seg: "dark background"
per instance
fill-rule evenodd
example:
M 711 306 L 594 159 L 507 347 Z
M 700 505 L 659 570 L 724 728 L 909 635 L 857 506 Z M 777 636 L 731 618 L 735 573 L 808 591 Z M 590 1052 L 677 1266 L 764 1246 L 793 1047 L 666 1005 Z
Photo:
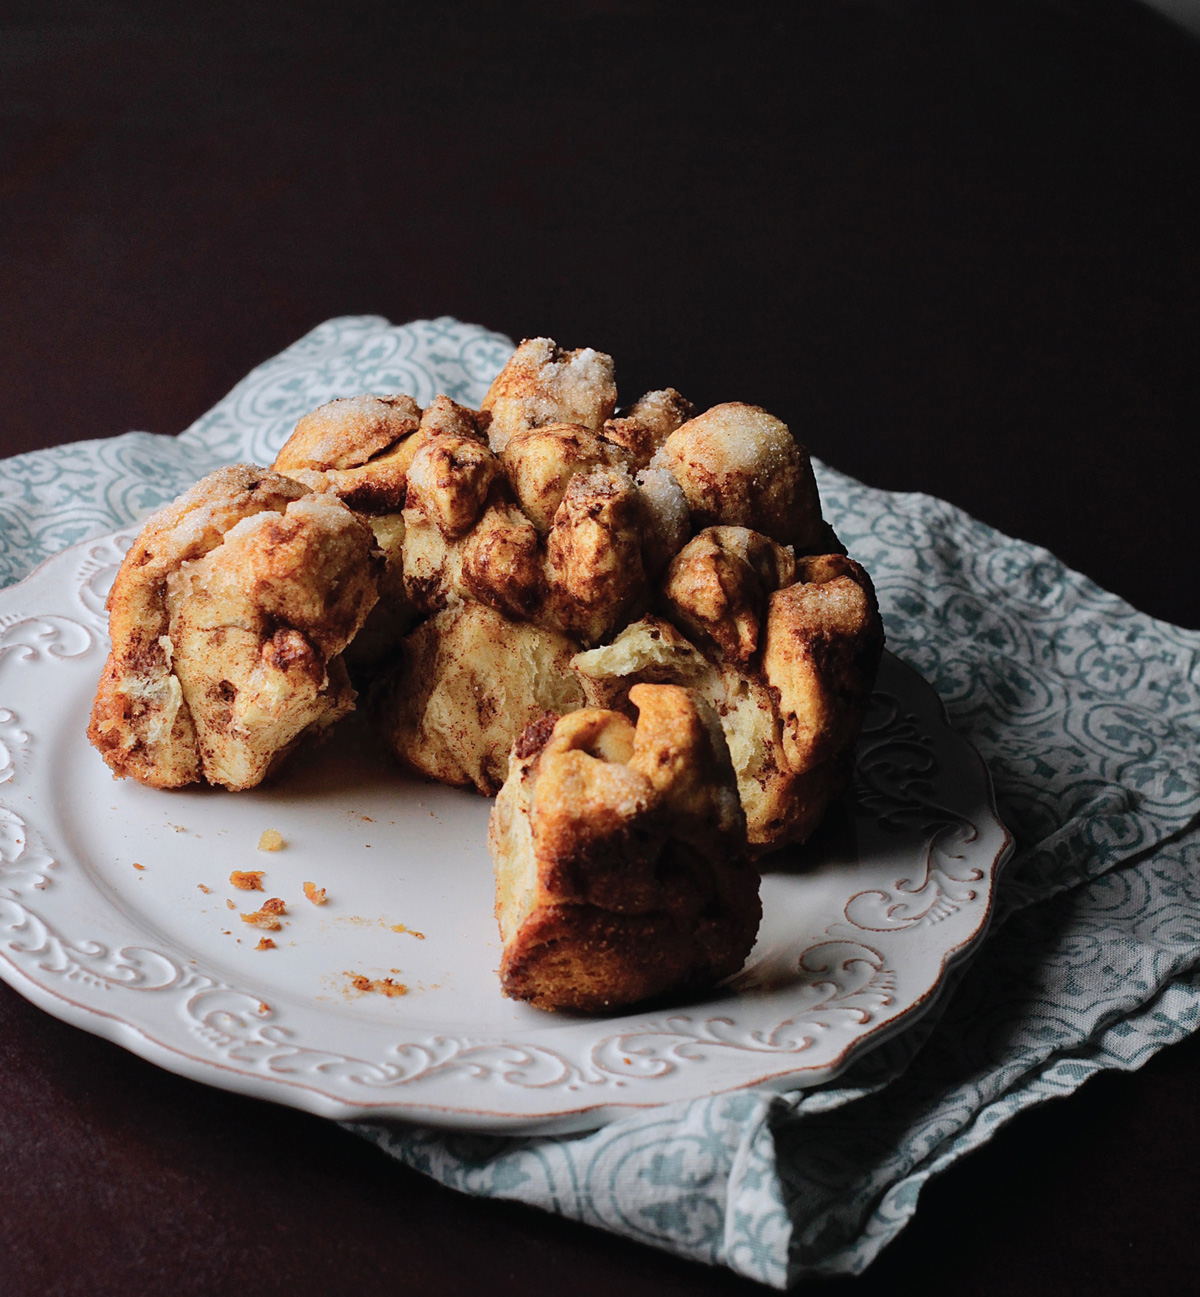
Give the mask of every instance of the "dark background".
M 1200 45 L 1131 3 L 799 3 L 757 7 L 672 3 L 326 5 L 266 0 L 241 5 L 0 3 L 0 452 L 140 430 L 179 432 L 255 365 L 331 315 L 371 312 L 402 320 L 449 313 L 519 337 L 538 333 L 612 352 L 625 396 L 670 383 L 701 404 L 740 398 L 768 406 L 824 460 L 875 485 L 940 494 L 1005 531 L 1039 543 L 1151 614 L 1200 628 L 1197 316 L 1200 289 Z M 456 1197 L 316 1119 L 194 1086 L 46 1017 L 0 986 L 0 1295 L 283 1293 L 750 1293 L 757 1287 L 522 1208 Z M 860 1282 L 814 1287 L 856 1293 L 1193 1292 L 1200 1193 L 1197 1093 L 1200 1047 L 1193 1039 L 1130 1076 L 1106 1076 L 1020 1119 L 926 1190 L 915 1223 Z

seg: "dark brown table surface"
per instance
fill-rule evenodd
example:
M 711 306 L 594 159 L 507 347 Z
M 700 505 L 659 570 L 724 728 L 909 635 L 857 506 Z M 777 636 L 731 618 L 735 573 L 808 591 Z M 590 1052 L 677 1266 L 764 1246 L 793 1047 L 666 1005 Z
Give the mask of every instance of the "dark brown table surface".
M 133 429 L 179 432 L 253 366 L 329 316 L 370 311 L 398 320 L 443 314 L 612 352 L 626 394 L 670 382 L 701 403 L 745 398 L 779 413 L 819 457 L 875 485 L 940 494 L 1005 531 L 1039 543 L 1152 615 L 1200 628 L 1198 304 L 1200 300 L 1200 46 L 1134 3 L 827 3 L 762 7 L 654 3 L 337 5 L 261 0 L 236 6 L 80 2 L 0 4 L 0 451 L 6 454 Z M 434 1293 L 708 1294 L 763 1291 L 756 1286 L 524 1208 L 463 1198 L 397 1166 L 335 1125 L 184 1081 L 45 1015 L 0 985 L 0 1295 Z M 1193 1038 L 1130 1075 L 1107 1075 L 1020 1118 L 926 1189 L 914 1224 L 848 1292 L 949 1294 L 1193 1292 L 1200 1220 L 1200 1042 Z

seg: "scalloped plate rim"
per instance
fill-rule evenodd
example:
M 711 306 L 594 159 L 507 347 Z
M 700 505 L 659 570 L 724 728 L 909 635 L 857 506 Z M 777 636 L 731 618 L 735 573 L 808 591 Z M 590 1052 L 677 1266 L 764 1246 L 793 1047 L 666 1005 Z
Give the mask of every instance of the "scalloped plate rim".
M 0 977 L 28 1000 L 63 1021 L 100 1036 L 169 1071 L 195 1081 L 342 1120 L 397 1119 L 456 1129 L 513 1133 L 563 1133 L 594 1128 L 630 1112 L 678 1101 L 678 1097 L 607 1098 L 580 1104 L 545 1104 L 539 1112 L 508 1109 L 495 1101 L 479 1107 L 418 1101 L 349 1099 L 309 1082 L 280 1075 L 268 1077 L 186 1052 L 160 1037 L 128 1011 L 106 1013 L 34 978 L 10 956 L 7 941 L 0 939 Z M 977 922 L 958 941 L 941 949 L 940 968 L 930 984 L 909 999 L 901 1011 L 855 1036 L 833 1057 L 816 1064 L 746 1067 L 746 1076 L 711 1087 L 701 1079 L 688 1099 L 756 1087 L 777 1091 L 814 1085 L 832 1079 L 865 1052 L 909 1027 L 935 1004 L 946 987 L 949 972 L 980 946 L 992 919 L 997 878 L 1013 851 L 1013 838 L 998 816 L 990 774 L 975 746 L 951 727 L 943 702 L 916 670 L 889 654 L 891 666 L 908 678 L 908 688 L 924 694 L 927 705 L 935 700 L 943 740 L 971 754 L 979 793 L 1001 838 L 991 858 L 974 862 L 987 880 L 987 893 L 977 910 Z M 0 592 L 0 635 L 17 620 L 3 615 L 39 584 L 72 573 L 77 577 L 80 559 L 137 532 L 129 527 L 83 540 L 49 557 L 18 583 Z M 83 604 L 65 611 L 55 608 L 26 614 L 25 619 L 78 616 Z M 595 1019 L 597 1028 L 607 1030 L 622 1019 Z M 98 643 L 106 651 L 105 639 L 92 627 Z M 693 1000 L 676 1012 L 699 1007 Z M 0 783 L 0 802 L 7 788 Z

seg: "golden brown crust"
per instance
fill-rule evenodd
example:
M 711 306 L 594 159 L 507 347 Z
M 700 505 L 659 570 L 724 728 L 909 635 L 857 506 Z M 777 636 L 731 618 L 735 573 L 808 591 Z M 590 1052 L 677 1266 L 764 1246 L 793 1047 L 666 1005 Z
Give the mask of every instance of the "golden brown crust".
M 460 471 L 458 480 L 441 482 L 438 493 L 436 456 L 423 464 L 426 487 L 451 510 L 447 525 L 466 531 L 474 520 L 470 501 L 495 471 L 488 466 L 485 430 L 489 417 L 439 394 L 423 412 L 408 396 L 351 398 L 332 401 L 303 419 L 277 457 L 274 468 L 318 492 L 334 494 L 352 508 L 367 515 L 386 565 L 380 581 L 379 602 L 345 656 L 351 671 L 370 679 L 392 657 L 420 611 L 428 611 L 428 605 L 414 606 L 406 593 L 403 572 L 404 516 L 409 474 L 417 455 L 430 443 L 442 437 L 443 456 L 464 442 L 470 443 L 457 457 L 464 461 L 479 460 L 475 474 Z
M 574 423 L 596 431 L 613 413 L 617 401 L 612 358 L 589 348 L 566 351 L 548 337 L 523 340 L 483 398 L 481 408 L 492 416 L 488 434 L 493 451 L 502 452 L 510 438 L 519 432 L 552 424 Z
M 474 599 L 516 620 L 533 619 L 545 598 L 544 558 L 534 526 L 497 486 L 493 486 L 480 517 L 465 536 L 448 538 L 419 505 L 405 510 L 404 582 L 407 600 L 421 613 L 435 612 L 460 599 Z
M 544 599 L 544 561 L 534 526 L 520 510 L 497 492 L 480 520 L 464 543 L 459 593 L 464 597 L 473 598 L 516 620 L 535 618 Z
M 711 527 L 698 534 L 676 555 L 667 572 L 663 588 L 664 605 L 670 617 L 695 641 L 713 645 L 722 656 L 735 663 L 748 664 L 756 653 L 768 594 L 791 583 L 796 565 L 793 553 L 767 537 L 744 527 Z
M 501 456 L 506 475 L 520 507 L 542 536 L 548 532 L 570 482 L 575 475 L 614 460 L 613 448 L 600 437 L 578 424 L 560 423 L 515 433 L 508 441 Z
M 89 737 L 118 777 L 130 776 L 155 787 L 178 787 L 202 778 L 233 788 L 253 786 L 307 732 L 320 730 L 351 708 L 353 696 L 339 654 L 359 628 L 376 599 L 377 568 L 370 531 L 347 507 L 268 470 L 243 465 L 217 471 L 148 522 L 123 563 L 109 598 L 111 650 L 93 708 Z
M 707 632 L 693 643 L 670 624 L 651 617 L 630 625 L 609 645 L 578 655 L 571 661 L 590 703 L 628 712 L 631 687 L 642 681 L 679 682 L 707 701 L 719 714 L 736 774 L 750 844 L 760 852 L 805 839 L 819 823 L 830 801 L 844 789 L 851 773 L 853 752 L 882 652 L 883 632 L 871 583 L 861 567 L 841 554 L 795 559 L 795 581 L 757 603 L 753 623 L 758 649 L 748 656 L 743 652 L 748 635 L 723 584 L 712 576 L 709 560 L 725 556 L 712 535 L 704 533 L 680 557 L 696 581 L 681 591 L 682 579 L 674 586 L 691 619 Z M 715 609 L 724 600 L 733 610 L 705 621 L 700 614 Z M 746 537 L 734 537 L 737 549 L 754 547 Z M 768 551 L 769 565 L 780 557 Z
M 474 524 L 483 506 L 493 479 L 499 471 L 498 461 L 487 446 L 468 437 L 453 433 L 441 433 L 427 439 L 413 457 L 408 473 L 406 508 L 420 510 L 448 540 L 464 535 Z
M 408 395 L 377 396 L 366 394 L 329 401 L 303 417 L 276 457 L 275 470 L 284 473 L 294 469 L 341 470 L 359 467 L 413 433 L 419 425 L 421 413 L 415 401 Z
M 777 695 L 782 726 L 781 741 L 788 762 L 793 770 L 808 770 L 846 754 L 857 738 L 883 647 L 883 630 L 871 584 L 863 569 L 848 557 L 831 555 L 799 561 L 800 582 L 771 595 L 763 657 L 763 674 Z
M 440 394 L 423 413 L 409 395 L 379 397 L 366 395 L 330 401 L 302 419 L 275 459 L 273 470 L 295 479 L 315 491 L 335 494 L 353 509 L 370 514 L 398 513 L 404 508 L 408 472 L 415 454 L 434 436 L 448 434 L 487 444 L 483 431 L 488 416 L 462 406 Z
M 409 504 L 405 511 L 404 578 L 407 599 L 420 612 L 436 612 L 458 599 L 478 600 L 516 620 L 526 620 L 586 643 L 595 643 L 610 635 L 650 601 L 649 573 L 673 538 L 659 530 L 655 505 L 621 468 L 602 466 L 565 475 L 566 486 L 544 541 L 525 512 L 510 498 L 507 478 L 492 481 L 484 508 L 466 533 L 449 535 L 452 504 L 429 504 L 416 478 L 410 483 Z M 475 498 L 463 487 L 464 515 L 476 507 Z M 556 435 L 546 439 L 556 445 L 563 443 Z
M 712 408 L 681 426 L 669 436 L 654 464 L 667 468 L 676 477 L 689 503 L 695 528 L 719 524 L 752 528 L 783 544 L 805 551 L 818 544 L 822 534 L 820 501 L 808 456 L 784 423 L 758 407 L 741 403 L 726 403 Z
M 544 724 L 514 750 L 510 773 L 493 810 L 489 838 L 497 873 L 497 913 L 503 945 L 501 981 L 506 994 L 541 1006 L 603 1013 L 664 994 L 707 986 L 739 969 L 752 945 L 761 913 L 757 875 L 745 856 L 744 821 L 719 724 L 704 704 L 679 687 L 642 685 L 632 690 L 632 702 L 639 710 L 637 728 L 621 714 L 588 708 L 559 719 L 548 732 Z
M 379 396 L 363 395 L 330 401 L 304 417 L 276 456 L 273 470 L 291 477 L 319 492 L 331 492 L 355 509 L 370 512 L 396 511 L 403 506 L 407 463 L 412 453 L 402 450 L 420 424 L 421 410 L 408 395 Z
M 645 518 L 634 482 L 620 469 L 599 468 L 572 478 L 554 518 L 547 545 L 547 572 L 551 613 L 554 624 L 583 643 L 594 644 L 612 634 L 648 603 L 650 592 L 643 556 Z

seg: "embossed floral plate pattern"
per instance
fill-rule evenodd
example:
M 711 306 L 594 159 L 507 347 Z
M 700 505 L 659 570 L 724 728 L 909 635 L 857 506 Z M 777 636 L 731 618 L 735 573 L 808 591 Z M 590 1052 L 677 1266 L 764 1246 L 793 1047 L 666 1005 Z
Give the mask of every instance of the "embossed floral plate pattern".
M 325 747 L 302 754 L 272 786 L 233 796 L 213 789 L 163 793 L 113 779 L 83 735 L 91 699 L 107 649 L 103 597 L 133 532 L 125 531 L 63 551 L 0 597 L 0 975 L 39 1006 L 185 1076 L 339 1118 L 396 1117 L 452 1127 L 509 1131 L 586 1129 L 630 1110 L 760 1084 L 782 1088 L 821 1082 L 930 1006 L 950 966 L 979 942 L 989 919 L 995 879 L 1011 840 L 995 814 L 987 772 L 974 750 L 948 727 L 937 696 L 917 675 L 887 655 L 861 743 L 855 789 L 808 847 L 769 859 L 763 883 L 764 920 L 756 948 L 741 974 L 702 1000 L 601 1020 L 546 1014 L 502 998 L 494 972 L 499 956 L 485 835 L 489 803 L 472 794 L 407 780 L 391 769 L 355 717 Z M 268 896 L 286 901 L 281 930 L 267 934 L 241 920 Z M 228 883 L 232 870 L 263 870 L 263 893 L 239 891 Z M 287 845 L 272 854 L 257 848 L 263 830 L 277 829 Z M 305 881 L 327 890 L 320 908 L 304 897 Z

